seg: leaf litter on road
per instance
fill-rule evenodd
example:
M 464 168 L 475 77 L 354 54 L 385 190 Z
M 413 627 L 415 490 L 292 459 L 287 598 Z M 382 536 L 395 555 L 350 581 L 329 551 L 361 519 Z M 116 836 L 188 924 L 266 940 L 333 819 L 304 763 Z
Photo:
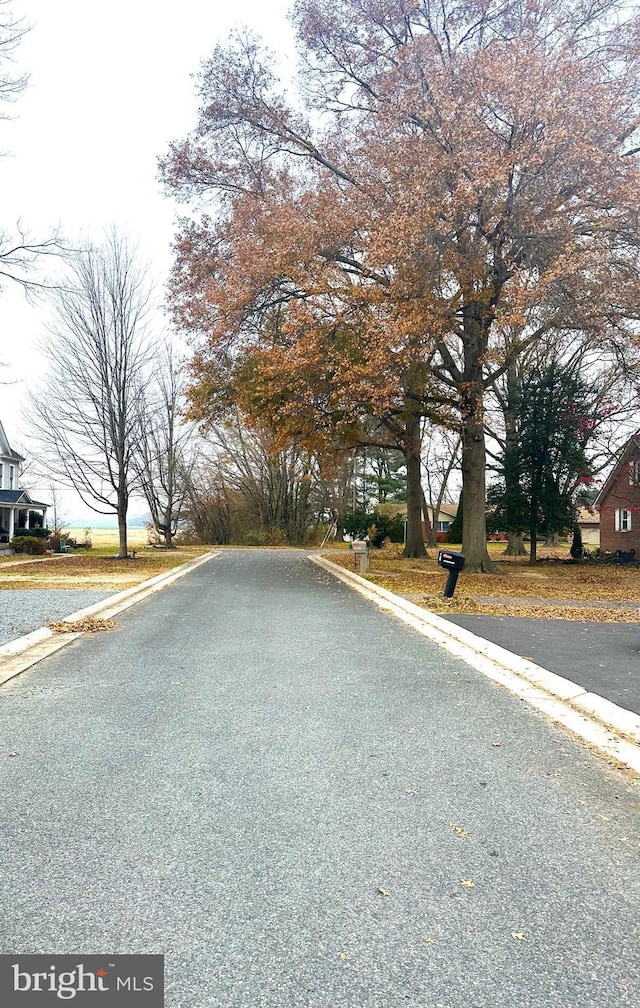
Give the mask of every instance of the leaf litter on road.
M 59 621 L 48 624 L 48 628 L 55 633 L 61 634 L 70 633 L 100 632 L 110 630 L 115 628 L 116 624 L 113 620 L 94 617 L 89 617 L 75 621 Z

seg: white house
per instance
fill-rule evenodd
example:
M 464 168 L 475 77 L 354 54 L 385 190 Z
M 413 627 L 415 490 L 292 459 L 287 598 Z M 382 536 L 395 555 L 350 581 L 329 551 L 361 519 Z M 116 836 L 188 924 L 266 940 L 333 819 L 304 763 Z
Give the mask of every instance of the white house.
M 25 459 L 11 448 L 1 422 L 0 423 L 0 548 L 8 543 L 15 535 L 28 534 L 30 523 L 30 511 L 38 512 L 42 515 L 41 524 L 44 525 L 48 505 L 32 499 L 28 492 L 20 488 L 20 468 Z

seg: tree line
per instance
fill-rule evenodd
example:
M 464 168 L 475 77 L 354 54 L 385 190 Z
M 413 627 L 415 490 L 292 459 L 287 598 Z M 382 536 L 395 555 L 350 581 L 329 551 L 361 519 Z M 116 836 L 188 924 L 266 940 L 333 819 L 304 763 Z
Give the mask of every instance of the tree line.
M 291 440 L 283 446 L 269 422 L 252 421 L 233 407 L 203 431 L 187 418 L 185 365 L 170 336 L 158 339 L 148 270 L 125 238 L 112 231 L 102 244 L 77 251 L 49 293 L 51 323 L 39 349 L 46 363 L 45 376 L 31 390 L 27 412 L 30 441 L 39 470 L 74 490 L 88 507 L 101 514 L 116 514 L 119 532 L 119 558 L 128 557 L 127 516 L 133 495 L 143 496 L 149 509 L 150 525 L 169 549 L 179 531 L 204 543 L 263 545 L 301 544 L 319 540 L 332 525 L 335 535 L 342 535 L 349 512 L 371 509 L 378 503 L 403 497 L 402 458 L 392 459 L 387 451 L 371 451 L 365 456 L 346 449 L 330 460 Z

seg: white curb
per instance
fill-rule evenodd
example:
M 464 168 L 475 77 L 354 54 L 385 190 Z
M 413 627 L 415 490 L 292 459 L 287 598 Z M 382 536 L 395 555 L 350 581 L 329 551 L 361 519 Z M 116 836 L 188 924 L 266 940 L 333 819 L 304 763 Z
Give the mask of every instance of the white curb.
M 22 672 L 49 655 L 57 651 L 82 635 L 77 632 L 59 633 L 43 627 L 0 647 L 0 685 Z M 218 551 L 211 551 L 168 572 L 163 573 L 90 606 L 75 612 L 58 622 L 71 624 L 86 618 L 99 616 L 108 619 L 152 594 L 161 590 L 204 563 L 219 555 Z
M 525 701 L 620 763 L 640 772 L 640 717 L 633 713 L 534 663 L 482 638 L 318 555 L 311 555 L 311 560 L 363 595 L 437 643 L 450 653 L 460 658 Z

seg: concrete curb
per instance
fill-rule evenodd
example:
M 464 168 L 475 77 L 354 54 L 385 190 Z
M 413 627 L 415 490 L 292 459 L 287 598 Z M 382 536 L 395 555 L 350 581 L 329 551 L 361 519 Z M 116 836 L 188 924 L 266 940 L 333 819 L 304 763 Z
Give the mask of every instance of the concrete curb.
M 0 685 L 22 672 L 49 655 L 54 653 L 81 636 L 79 632 L 59 633 L 43 627 L 0 647 Z M 161 590 L 219 554 L 218 551 L 211 551 L 168 572 L 156 576 L 130 588 L 115 594 L 95 604 L 75 612 L 58 622 L 71 623 L 91 617 L 110 618 L 154 593 Z
M 363 595 L 437 643 L 566 728 L 617 761 L 640 773 L 640 717 L 629 711 L 540 666 L 482 638 L 351 572 L 316 554 L 309 557 L 312 561 Z

